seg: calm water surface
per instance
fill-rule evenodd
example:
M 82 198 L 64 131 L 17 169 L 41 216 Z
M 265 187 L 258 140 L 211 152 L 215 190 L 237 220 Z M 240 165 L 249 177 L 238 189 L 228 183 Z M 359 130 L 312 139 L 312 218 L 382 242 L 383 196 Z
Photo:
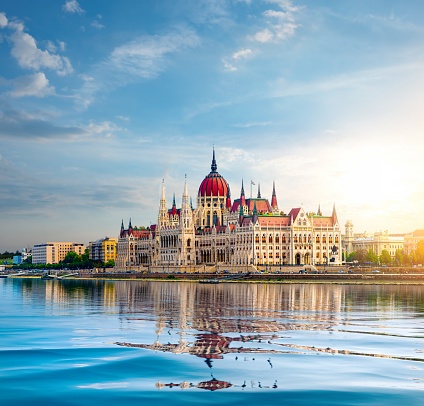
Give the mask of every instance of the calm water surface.
M 185 405 L 189 404 L 220 405 L 254 404 L 263 405 L 424 405 L 424 287 L 399 285 L 383 286 L 221 283 L 217 285 L 175 282 L 99 281 L 20 279 L 0 279 L 0 405 Z

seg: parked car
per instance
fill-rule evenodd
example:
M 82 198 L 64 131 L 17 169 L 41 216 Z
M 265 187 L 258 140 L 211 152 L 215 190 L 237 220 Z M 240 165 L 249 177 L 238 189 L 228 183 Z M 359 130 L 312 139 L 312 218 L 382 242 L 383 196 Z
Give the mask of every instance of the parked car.
M 372 273 L 379 273 L 380 271 L 376 269 L 372 270 Z

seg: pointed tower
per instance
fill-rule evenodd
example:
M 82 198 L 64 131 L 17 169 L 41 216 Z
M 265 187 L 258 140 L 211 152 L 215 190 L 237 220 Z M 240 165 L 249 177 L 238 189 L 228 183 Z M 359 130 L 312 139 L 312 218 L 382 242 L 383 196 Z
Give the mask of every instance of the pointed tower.
M 317 214 L 318 216 L 322 216 L 322 213 L 320 208 L 320 204 L 319 203 Z
M 256 201 L 254 201 L 254 206 L 252 214 L 252 223 L 255 224 L 258 220 L 258 216 L 257 212 Z
M 194 228 L 193 211 L 191 205 L 190 198 L 188 193 L 187 180 L 185 175 L 184 191 L 182 197 L 182 204 L 180 214 L 181 243 L 181 252 L 178 259 L 180 264 L 185 265 L 189 265 L 194 264 L 195 260 L 194 241 L 195 237 L 194 232 Z
M 174 217 L 177 213 L 176 202 L 175 196 L 175 192 L 173 195 L 173 201 L 172 206 L 171 213 Z
M 240 197 L 240 206 L 246 206 L 246 202 L 245 195 L 243 179 L 242 180 L 241 192 Z
M 163 228 L 169 225 L 169 219 L 165 194 L 164 179 L 162 182 L 162 187 L 160 203 L 158 218 L 158 229 Z
M 260 199 L 261 198 L 260 183 L 258 183 L 258 189 L 257 198 Z
M 128 233 L 131 235 L 133 230 L 132 223 L 131 224 L 131 219 L 130 217 L 128 229 Z
M 248 215 L 248 208 L 245 196 L 244 186 L 243 179 L 242 180 L 242 184 L 240 198 L 240 209 L 243 213 L 243 215 Z
M 273 212 L 276 213 L 279 211 L 278 206 L 276 194 L 275 187 L 275 181 L 273 181 L 273 187 L 271 203 L 271 207 Z
M 332 222 L 333 226 L 339 225 L 338 224 L 338 220 L 335 206 L 335 202 L 333 206 L 332 217 Z
M 124 225 L 123 220 L 122 218 L 120 233 L 120 237 L 123 237 L 124 233 L 125 229 L 124 231 Z
M 226 198 L 226 209 L 230 210 L 232 205 L 231 200 L 231 195 L 230 190 L 228 187 L 228 192 Z
M 212 173 L 216 173 L 217 171 L 217 165 L 215 157 L 215 151 L 213 146 L 213 156 L 211 166 L 211 171 Z

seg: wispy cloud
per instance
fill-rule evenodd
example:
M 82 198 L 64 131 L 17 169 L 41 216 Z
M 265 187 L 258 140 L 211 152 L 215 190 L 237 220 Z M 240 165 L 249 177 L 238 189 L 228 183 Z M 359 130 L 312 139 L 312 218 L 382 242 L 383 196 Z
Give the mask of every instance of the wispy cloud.
M 200 42 L 199 38 L 195 32 L 186 28 L 182 28 L 178 30 L 164 35 L 150 36 L 143 36 L 113 49 L 109 56 L 102 62 L 98 64 L 85 76 L 91 79 L 86 80 L 80 95 L 80 100 L 86 105 L 90 104 L 94 96 L 97 92 L 114 89 L 144 79 L 154 79 L 167 69 L 171 55 L 181 52 L 186 49 L 196 47 Z
M 30 112 L 14 109 L 4 101 L 0 100 L 0 139 L 5 138 L 19 138 L 29 140 L 46 142 L 50 140 L 59 141 L 63 141 L 82 142 L 109 138 L 115 134 L 125 130 L 109 121 L 105 121 L 101 122 L 91 121 L 87 124 L 68 125 L 62 124 L 58 124 L 50 120 L 46 119 L 42 113 Z
M 272 123 L 268 121 L 266 122 L 250 122 L 241 124 L 237 124 L 232 127 L 241 128 L 246 128 L 257 127 L 261 127 L 270 126 Z
M 91 25 L 92 27 L 98 29 L 102 29 L 106 27 L 99 21 L 103 18 L 102 17 L 101 15 L 98 15 L 96 20 L 92 21 Z
M 230 58 L 224 58 L 223 61 L 225 70 L 230 71 L 236 71 L 237 67 L 235 66 L 235 62 L 245 59 L 246 59 L 252 56 L 253 52 L 251 49 L 247 48 L 243 49 L 239 49 L 241 50 L 234 52 Z
M 67 0 L 63 6 L 62 7 L 63 11 L 74 14 L 77 13 L 77 14 L 81 14 L 85 12 L 76 0 Z
M 288 0 L 266 0 L 267 3 L 275 5 L 279 10 L 269 9 L 263 12 L 264 23 L 268 26 L 262 30 L 258 31 L 250 37 L 250 39 L 261 43 L 278 42 L 286 39 L 294 35 L 296 29 L 299 26 L 295 19 L 296 13 L 300 11 L 301 7 L 293 5 L 292 1 Z

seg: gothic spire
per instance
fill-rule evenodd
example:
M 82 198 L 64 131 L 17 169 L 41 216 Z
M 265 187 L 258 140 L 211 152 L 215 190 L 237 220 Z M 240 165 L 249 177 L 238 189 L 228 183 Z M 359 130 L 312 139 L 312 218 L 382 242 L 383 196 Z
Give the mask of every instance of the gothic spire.
M 276 195 L 275 186 L 275 181 L 273 181 L 273 187 L 271 203 L 271 207 L 274 209 L 278 209 L 277 199 Z
M 217 165 L 215 157 L 215 151 L 213 147 L 213 157 L 211 167 L 211 171 L 213 172 L 217 172 Z
M 257 198 L 260 199 L 261 198 L 260 183 L 258 183 L 258 189 Z
M 332 219 L 333 225 L 336 225 L 338 223 L 337 212 L 336 214 L 335 202 L 333 206 Z

